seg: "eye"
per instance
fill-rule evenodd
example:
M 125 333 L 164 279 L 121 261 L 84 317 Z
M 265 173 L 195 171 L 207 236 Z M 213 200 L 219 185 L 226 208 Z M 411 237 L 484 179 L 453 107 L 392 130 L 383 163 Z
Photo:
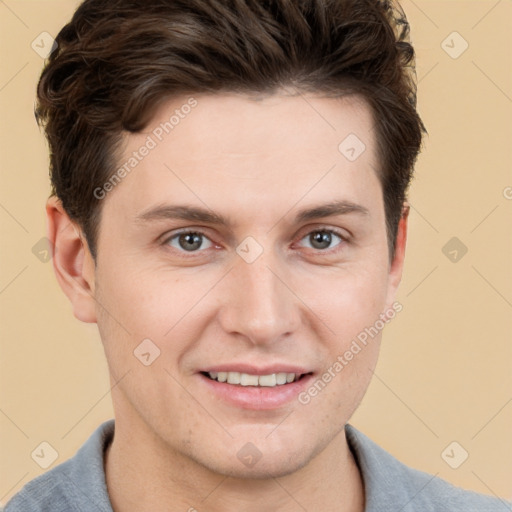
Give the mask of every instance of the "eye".
M 311 232 L 302 239 L 301 242 L 305 241 L 310 244 L 305 246 L 317 250 L 323 250 L 330 249 L 338 245 L 345 240 L 342 236 L 334 231 L 330 230 L 316 230 Z M 338 243 L 332 245 L 337 239 Z
M 167 239 L 165 243 L 179 250 L 189 252 L 196 252 L 200 249 L 209 249 L 213 244 L 203 233 L 190 231 L 188 232 L 182 232 L 174 235 Z

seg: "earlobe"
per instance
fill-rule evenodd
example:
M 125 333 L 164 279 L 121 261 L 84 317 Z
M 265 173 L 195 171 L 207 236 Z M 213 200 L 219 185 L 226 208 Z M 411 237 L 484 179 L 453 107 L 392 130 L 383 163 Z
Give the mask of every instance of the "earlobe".
M 387 308 L 390 308 L 395 298 L 396 292 L 401 280 L 405 256 L 405 252 L 407 236 L 408 218 L 410 208 L 409 204 L 404 203 L 401 216 L 398 227 L 397 232 L 394 257 L 391 262 L 389 272 Z
M 79 227 L 69 217 L 64 209 L 60 200 L 52 196 L 47 203 L 46 208 L 48 227 L 48 237 L 54 247 L 53 266 L 58 283 L 70 301 L 72 306 L 75 317 L 84 322 L 92 323 L 96 322 L 96 307 L 94 295 L 95 291 L 94 281 L 95 275 L 94 262 L 86 241 Z

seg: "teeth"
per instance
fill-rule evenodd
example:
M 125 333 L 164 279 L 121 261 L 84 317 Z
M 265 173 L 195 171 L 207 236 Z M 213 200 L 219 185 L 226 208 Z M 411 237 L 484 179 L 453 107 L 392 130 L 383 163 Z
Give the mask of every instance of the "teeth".
M 228 372 L 227 375 L 227 382 L 230 384 L 240 384 L 241 382 L 241 374 L 237 372 Z
M 236 385 L 249 386 L 274 387 L 278 385 L 283 385 L 287 383 L 292 383 L 300 377 L 300 374 L 280 372 L 282 373 L 263 375 L 252 375 L 244 373 L 234 372 L 209 372 L 209 377 L 220 382 L 225 382 Z
M 281 385 L 286 384 L 287 380 L 287 374 L 285 373 L 279 373 L 277 374 L 276 375 L 276 381 L 277 385 Z
M 259 384 L 260 386 L 273 387 L 277 385 L 277 383 L 276 374 L 270 374 L 272 375 L 268 375 L 260 376 L 258 380 L 259 380 Z
M 240 384 L 243 386 L 250 386 L 248 385 L 254 386 L 258 386 L 259 382 L 259 377 L 256 375 L 252 375 L 244 373 L 240 374 Z M 228 372 L 228 376 L 230 373 L 232 372 Z

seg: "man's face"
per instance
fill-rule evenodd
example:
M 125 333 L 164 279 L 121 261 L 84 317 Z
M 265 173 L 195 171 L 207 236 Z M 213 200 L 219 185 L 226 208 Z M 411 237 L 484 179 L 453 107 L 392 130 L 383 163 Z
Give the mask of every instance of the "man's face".
M 222 474 L 257 477 L 290 473 L 306 465 L 340 433 L 364 395 L 377 360 L 381 332 L 354 348 L 353 341 L 391 307 L 401 271 L 389 263 L 382 190 L 376 171 L 379 167 L 370 110 L 362 100 L 277 95 L 256 101 L 242 95 L 196 95 L 197 104 L 166 134 L 161 127 L 188 99 L 175 100 L 162 106 L 144 133 L 127 136 L 119 168 L 137 152 L 139 161 L 103 200 L 94 293 L 98 303 L 97 320 L 114 384 L 119 381 L 112 391 L 117 424 L 143 442 L 147 442 Z M 317 381 L 330 369 L 331 378 L 321 386 Z M 281 384 L 288 374 L 297 374 L 297 381 Z M 208 372 L 220 378 L 243 384 L 213 381 Z M 348 360 L 343 354 L 352 350 L 353 357 Z M 261 456 L 255 465 L 248 460 Z

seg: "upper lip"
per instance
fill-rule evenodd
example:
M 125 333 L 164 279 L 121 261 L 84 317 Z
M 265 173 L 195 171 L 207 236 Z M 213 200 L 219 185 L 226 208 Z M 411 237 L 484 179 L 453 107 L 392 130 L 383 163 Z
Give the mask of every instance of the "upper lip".
M 201 370 L 201 372 L 236 372 L 254 375 L 267 375 L 281 373 L 293 373 L 301 375 L 312 372 L 309 370 L 304 367 L 282 363 L 284 364 L 277 363 L 265 366 L 257 366 L 253 364 L 241 363 L 231 363 L 227 364 L 218 364 Z

